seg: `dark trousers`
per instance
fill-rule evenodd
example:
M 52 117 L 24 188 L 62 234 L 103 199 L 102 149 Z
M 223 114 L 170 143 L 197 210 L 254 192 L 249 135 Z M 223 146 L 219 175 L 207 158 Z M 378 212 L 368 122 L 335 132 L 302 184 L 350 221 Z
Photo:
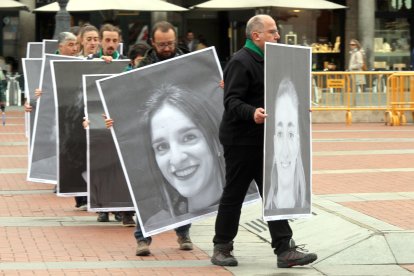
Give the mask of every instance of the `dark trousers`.
M 75 196 L 75 201 L 76 203 L 75 207 L 79 208 L 80 206 L 88 204 L 87 203 L 87 196 Z
M 233 240 L 237 235 L 242 205 L 250 184 L 254 179 L 257 184 L 261 196 L 262 196 L 263 164 L 263 146 L 224 146 L 224 155 L 226 167 L 226 184 L 220 201 L 218 213 L 216 218 L 214 244 L 218 244 L 227 243 Z M 278 220 L 276 221 L 269 221 L 268 225 L 272 241 L 271 245 L 274 250 L 275 254 L 279 254 L 289 249 L 289 242 L 292 237 L 292 231 L 287 220 Z

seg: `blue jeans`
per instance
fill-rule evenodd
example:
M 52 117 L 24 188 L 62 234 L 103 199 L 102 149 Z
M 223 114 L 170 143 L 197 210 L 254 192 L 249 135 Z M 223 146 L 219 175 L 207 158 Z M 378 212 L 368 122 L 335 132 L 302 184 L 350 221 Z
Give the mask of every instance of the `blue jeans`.
M 134 235 L 137 241 L 146 241 L 151 244 L 152 238 L 151 236 L 145 238 L 143 235 L 143 234 L 138 223 L 137 224 L 136 229 L 134 233 Z M 189 230 L 191 226 L 191 224 L 187 224 L 174 229 L 176 231 L 176 235 L 179 237 L 184 237 L 188 235 L 189 235 Z

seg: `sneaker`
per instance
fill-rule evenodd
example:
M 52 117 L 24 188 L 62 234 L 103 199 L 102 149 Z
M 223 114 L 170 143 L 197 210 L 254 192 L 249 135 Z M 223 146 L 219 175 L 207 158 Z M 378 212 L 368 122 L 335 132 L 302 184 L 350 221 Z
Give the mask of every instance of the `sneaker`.
M 141 240 L 137 242 L 136 256 L 147 256 L 151 254 L 151 253 L 149 249 L 150 242 L 146 240 Z
M 123 219 L 122 212 L 114 212 L 113 215 L 114 213 L 114 217 L 116 221 L 121 222 Z
M 277 266 L 280 268 L 290 268 L 290 267 L 299 265 L 301 266 L 309 264 L 313 262 L 317 259 L 317 255 L 313 253 L 304 253 L 307 252 L 303 245 L 296 246 L 294 241 L 292 239 L 290 242 L 290 248 L 284 252 L 277 256 Z
M 80 206 L 79 205 L 78 210 L 82 211 L 86 211 L 87 209 L 87 204 L 84 204 Z
M 106 212 L 99 212 L 98 215 L 97 221 L 100 222 L 109 222 L 109 214 Z
M 232 253 L 233 249 L 233 242 L 230 242 L 226 244 L 218 244 L 214 245 L 214 252 L 211 261 L 214 265 L 225 266 L 237 266 L 238 262 L 236 258 L 234 257 Z
M 191 240 L 189 236 L 187 235 L 185 236 L 179 236 L 177 240 L 177 241 L 179 245 L 179 249 L 182 250 L 188 251 L 189 250 L 193 250 L 193 245 Z
M 129 227 L 136 226 L 136 224 L 134 220 L 132 215 L 128 213 L 124 212 L 126 213 L 123 213 L 122 220 L 122 225 L 126 227 Z

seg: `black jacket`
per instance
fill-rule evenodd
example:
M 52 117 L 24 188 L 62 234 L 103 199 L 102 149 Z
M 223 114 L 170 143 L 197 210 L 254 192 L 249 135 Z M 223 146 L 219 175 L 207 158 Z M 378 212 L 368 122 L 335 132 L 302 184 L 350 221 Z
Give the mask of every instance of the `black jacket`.
M 140 68 L 145 66 L 148 65 L 156 63 L 160 61 L 162 61 L 158 56 L 154 48 L 150 48 L 146 53 L 144 57 L 139 63 L 136 68 Z M 174 57 L 180 56 L 186 53 L 183 49 L 177 47 L 176 50 L 175 56 Z
M 219 131 L 220 142 L 224 145 L 246 145 L 263 146 L 264 132 L 264 124 L 256 124 L 253 117 L 256 108 L 264 107 L 264 59 L 256 53 L 247 48 L 241 48 L 232 58 L 227 65 L 224 71 L 224 105 L 225 109 Z

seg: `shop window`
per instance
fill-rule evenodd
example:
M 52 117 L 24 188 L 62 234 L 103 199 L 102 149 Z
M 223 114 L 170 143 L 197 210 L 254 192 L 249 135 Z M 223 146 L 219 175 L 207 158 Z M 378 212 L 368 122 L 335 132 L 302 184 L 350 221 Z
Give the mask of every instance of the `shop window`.
M 374 61 L 375 69 L 396 70 L 402 70 L 409 69 L 411 54 L 411 46 L 410 25 L 406 18 L 398 18 L 396 19 L 376 19 L 376 25 L 374 43 Z
M 3 56 L 10 56 L 14 57 L 18 56 L 18 42 L 19 38 L 18 34 L 19 24 L 19 17 L 17 17 L 7 16 L 3 18 L 3 30 L 2 28 L 3 34 L 2 32 L 3 38 Z

